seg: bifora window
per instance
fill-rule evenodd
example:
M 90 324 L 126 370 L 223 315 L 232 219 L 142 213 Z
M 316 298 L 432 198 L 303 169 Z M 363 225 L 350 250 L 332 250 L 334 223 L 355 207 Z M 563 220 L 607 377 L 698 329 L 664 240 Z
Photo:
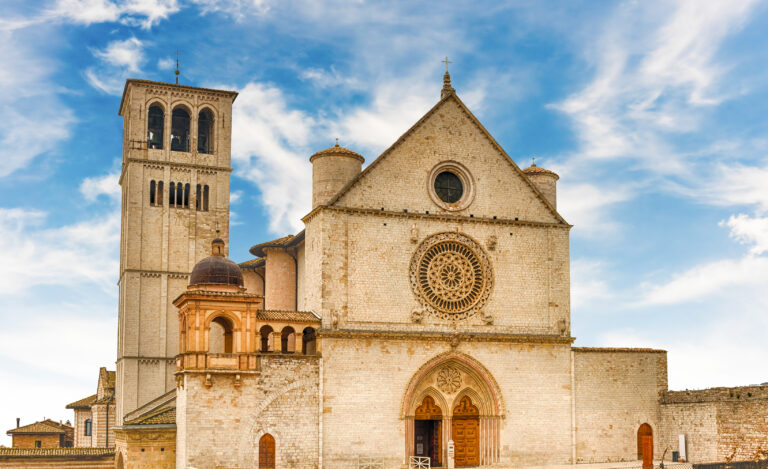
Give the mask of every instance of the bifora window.
M 460 178 L 455 174 L 449 171 L 440 172 L 435 179 L 434 186 L 435 192 L 442 201 L 451 204 L 458 202 L 461 198 L 463 194 L 463 185 Z

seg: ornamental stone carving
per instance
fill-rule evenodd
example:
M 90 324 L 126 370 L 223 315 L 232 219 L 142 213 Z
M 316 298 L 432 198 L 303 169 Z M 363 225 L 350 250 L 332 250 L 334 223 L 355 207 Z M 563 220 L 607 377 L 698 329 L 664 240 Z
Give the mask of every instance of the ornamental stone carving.
M 425 310 L 443 319 L 454 320 L 466 319 L 481 310 L 487 302 L 493 287 L 493 272 L 487 256 L 480 245 L 467 236 L 454 232 L 445 232 L 431 236 L 422 243 L 414 254 L 410 266 L 410 280 L 415 295 Z
M 461 376 L 458 370 L 450 366 L 446 366 L 438 372 L 436 380 L 437 387 L 442 391 L 446 393 L 454 393 L 461 387 Z

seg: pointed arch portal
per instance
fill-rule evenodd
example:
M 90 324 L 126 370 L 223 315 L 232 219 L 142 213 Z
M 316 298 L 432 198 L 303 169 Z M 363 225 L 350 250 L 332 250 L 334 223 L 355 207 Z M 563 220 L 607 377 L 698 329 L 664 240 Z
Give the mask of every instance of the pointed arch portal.
M 424 364 L 412 377 L 404 395 L 401 409 L 405 424 L 405 456 L 429 456 L 433 467 L 444 467 L 447 456 L 448 441 L 453 439 L 455 447 L 455 467 L 464 467 L 491 464 L 499 461 L 501 418 L 504 413 L 500 390 L 496 382 L 484 366 L 467 355 L 453 352 L 436 357 Z

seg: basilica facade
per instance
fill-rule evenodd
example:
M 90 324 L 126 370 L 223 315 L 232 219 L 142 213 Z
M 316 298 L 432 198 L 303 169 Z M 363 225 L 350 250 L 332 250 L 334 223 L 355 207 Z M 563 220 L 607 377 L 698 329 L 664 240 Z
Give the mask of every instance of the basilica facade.
M 414 458 L 428 458 L 432 467 L 521 467 L 644 461 L 645 465 L 676 452 L 714 461 L 731 448 L 714 411 L 712 438 L 701 436 L 699 413 L 708 399 L 674 394 L 667 390 L 667 358 L 665 350 L 576 348 L 571 334 L 569 233 L 572 226 L 557 212 L 557 173 L 532 165 L 521 170 L 459 98 L 446 72 L 438 103 L 364 170 L 364 156 L 337 145 L 313 154 L 313 201 L 301 232 L 253 245 L 253 259 L 238 265 L 228 259 L 230 150 L 232 105 L 238 93 L 128 79 L 119 110 L 124 119 L 119 324 L 116 394 L 115 467 L 240 468 L 356 468 L 368 463 L 387 468 L 406 468 Z M 764 416 L 768 393 L 758 387 L 740 404 L 753 403 Z M 745 458 L 766 442 L 759 434 L 739 447 Z

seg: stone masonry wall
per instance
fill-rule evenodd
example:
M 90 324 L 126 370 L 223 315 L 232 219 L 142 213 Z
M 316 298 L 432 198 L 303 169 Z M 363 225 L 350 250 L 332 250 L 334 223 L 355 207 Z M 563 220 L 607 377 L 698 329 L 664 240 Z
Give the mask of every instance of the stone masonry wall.
M 678 435 L 682 434 L 686 435 L 686 451 L 688 461 L 696 463 L 731 461 L 745 461 L 768 458 L 768 386 L 747 386 L 730 388 L 715 388 L 691 391 L 674 391 L 665 393 L 662 397 L 661 413 L 666 431 L 665 443 L 675 450 L 679 450 Z
M 76 447 L 88 447 L 92 446 L 91 439 L 92 441 L 92 436 L 85 436 L 85 420 L 92 419 L 92 412 L 88 409 L 75 409 L 74 412 L 74 422 L 73 420 L 74 434 L 75 438 L 73 444 Z
M 12 448 L 35 448 L 35 441 L 41 441 L 41 448 L 60 448 L 60 438 L 58 434 L 46 435 L 42 434 L 40 435 L 14 435 L 12 438 Z
M 570 403 L 570 355 L 568 345 L 460 341 L 454 349 L 448 341 L 405 339 L 344 338 L 332 339 L 323 337 L 323 457 L 324 467 L 339 469 L 355 469 L 358 456 L 370 456 L 384 459 L 386 468 L 400 468 L 405 458 L 405 421 L 401 417 L 403 399 L 410 381 L 425 363 L 442 354 L 454 352 L 466 355 L 479 362 L 493 377 L 502 396 L 504 412 L 501 420 L 500 443 L 501 463 L 497 467 L 519 467 L 523 465 L 568 464 L 571 456 Z M 464 388 L 460 388 L 452 395 L 459 396 Z
M 277 354 L 262 358 L 260 375 L 242 375 L 239 387 L 235 387 L 235 377 L 231 374 L 212 374 L 210 388 L 204 384 L 205 374 L 184 374 L 184 387 L 178 390 L 177 409 L 177 427 L 179 446 L 177 450 L 177 467 L 193 467 L 200 469 L 219 467 L 236 468 L 254 467 L 258 460 L 258 440 L 267 432 L 276 439 L 276 467 L 288 469 L 305 469 L 314 468 L 318 458 L 318 357 L 296 357 Z
M 667 389 L 666 351 L 635 349 L 602 349 L 574 348 L 575 411 L 576 431 L 576 455 L 578 463 L 633 461 L 638 459 L 637 432 L 642 423 L 650 424 L 654 437 L 654 458 L 660 458 L 663 447 L 658 438 L 661 430 L 659 411 L 659 395 Z

